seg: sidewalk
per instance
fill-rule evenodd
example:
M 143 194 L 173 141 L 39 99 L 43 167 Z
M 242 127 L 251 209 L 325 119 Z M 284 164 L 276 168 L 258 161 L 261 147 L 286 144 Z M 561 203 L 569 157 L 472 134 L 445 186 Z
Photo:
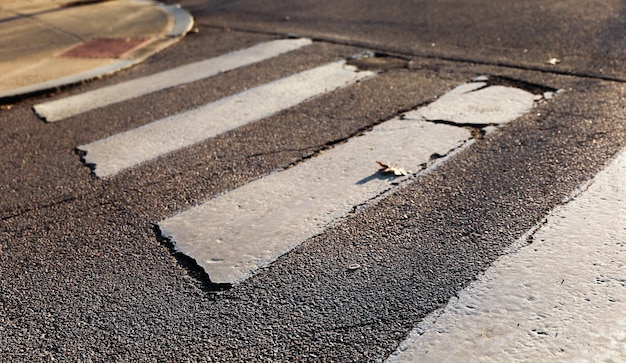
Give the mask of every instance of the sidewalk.
M 188 12 L 177 6 L 166 6 L 150 0 L 5 0 L 0 3 L 0 100 L 72 84 L 118 71 L 138 63 L 181 39 L 192 27 L 193 19 Z

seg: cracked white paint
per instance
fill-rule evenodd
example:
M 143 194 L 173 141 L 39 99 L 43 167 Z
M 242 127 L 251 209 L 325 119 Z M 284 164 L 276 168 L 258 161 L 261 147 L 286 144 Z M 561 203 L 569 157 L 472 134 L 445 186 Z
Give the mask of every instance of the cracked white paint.
M 428 122 L 422 116 L 426 114 L 436 119 L 447 118 L 451 109 L 462 103 L 464 112 L 460 123 L 468 123 L 489 112 L 490 123 L 506 122 L 519 115 L 520 107 L 500 107 L 496 116 L 489 111 L 493 104 L 525 104 L 524 111 L 531 108 L 533 96 L 524 91 L 503 91 L 496 86 L 495 92 L 475 93 L 488 96 L 486 100 L 473 96 L 467 97 L 468 92 L 484 84 L 471 83 L 457 88 L 431 105 L 407 114 L 403 119 L 395 119 L 382 123 L 366 133 L 289 169 L 269 175 L 165 220 L 159 223 L 163 236 L 172 240 L 177 250 L 193 258 L 207 273 L 213 283 L 236 283 L 241 281 L 310 237 L 319 233 L 348 214 L 353 207 L 379 196 L 392 187 L 390 177 L 382 177 L 376 160 L 409 170 L 415 171 L 435 153 L 446 155 L 472 137 L 466 128 Z M 529 94 L 531 102 L 526 101 Z
M 292 168 L 271 174 L 159 223 L 163 236 L 174 240 L 176 250 L 192 257 L 207 272 L 213 283 L 236 283 L 251 275 L 258 268 L 268 264 L 306 239 L 321 232 L 329 225 L 348 214 L 354 206 L 364 203 L 391 188 L 394 178 L 377 173 L 380 167 L 374 160 L 387 160 L 408 170 L 419 170 L 422 163 L 427 162 L 433 153 L 446 154 L 470 138 L 470 132 L 462 128 L 419 121 L 407 121 L 394 119 L 375 127 L 372 131 L 338 146 Z
M 545 224 L 532 235 L 532 243 L 499 259 L 487 272 L 450 302 L 443 311 L 433 314 L 418 326 L 386 362 L 626 362 L 626 152 L 622 152 L 609 167 L 597 175 L 588 189 L 577 196 L 569 203 L 550 213 Z
M 417 110 L 406 114 L 404 119 L 423 119 L 431 121 L 441 120 L 461 124 L 494 125 L 507 123 L 526 113 L 533 107 L 536 96 L 529 92 L 516 88 L 495 85 L 487 87 L 487 82 L 473 82 L 459 86 L 426 107 Z

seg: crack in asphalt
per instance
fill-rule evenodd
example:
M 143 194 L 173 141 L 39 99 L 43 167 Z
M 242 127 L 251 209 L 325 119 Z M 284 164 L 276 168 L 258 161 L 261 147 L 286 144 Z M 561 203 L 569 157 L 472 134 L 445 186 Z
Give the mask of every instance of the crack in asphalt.
M 559 89 L 544 85 L 499 75 L 489 75 L 475 78 L 472 82 L 481 82 L 486 84 L 469 92 L 475 92 L 491 86 L 496 86 L 496 85 L 520 89 L 526 91 L 535 95 L 539 95 L 543 97 L 546 92 L 559 93 Z
M 227 27 L 204 23 L 196 23 L 207 28 L 234 31 L 243 33 L 276 36 L 289 38 L 296 37 L 306 37 L 314 41 L 327 43 L 337 45 L 351 46 L 369 49 L 375 49 L 375 53 L 392 54 L 398 57 L 418 57 L 422 58 L 455 62 L 476 65 L 494 66 L 525 71 L 534 71 L 558 75 L 571 76 L 582 78 L 617 82 L 624 83 L 626 79 L 609 76 L 603 76 L 591 73 L 563 70 L 556 69 L 543 66 L 522 65 L 504 61 L 488 61 L 466 57 L 446 56 L 415 52 L 390 48 L 380 48 L 378 45 L 365 42 L 340 39 L 330 37 L 299 34 L 286 34 L 281 32 L 265 31 L 240 27 Z

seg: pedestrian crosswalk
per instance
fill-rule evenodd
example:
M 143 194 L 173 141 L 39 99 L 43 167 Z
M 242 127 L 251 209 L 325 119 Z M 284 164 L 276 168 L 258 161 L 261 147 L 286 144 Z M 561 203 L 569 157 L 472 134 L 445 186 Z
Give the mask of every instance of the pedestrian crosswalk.
M 362 128 L 346 140 L 317 144 L 312 155 L 281 168 L 274 168 L 243 179 L 232 189 L 223 188 L 195 199 L 193 207 L 182 207 L 154 218 L 158 237 L 170 241 L 175 251 L 193 260 L 217 287 L 247 285 L 246 281 L 306 241 L 349 219 L 355 210 L 369 207 L 409 184 L 474 143 L 476 136 L 512 121 L 531 111 L 536 104 L 550 97 L 491 81 L 487 75 L 457 85 L 425 105 L 423 97 L 410 103 L 421 107 L 395 112 L 395 116 L 371 121 L 369 130 Z M 297 117 L 302 107 L 314 99 L 355 89 L 384 78 L 379 71 L 362 69 L 345 59 L 321 57 L 301 71 L 172 115 L 154 120 L 119 133 L 112 132 L 76 146 L 84 163 L 90 167 L 97 178 L 105 179 L 104 188 L 135 177 L 144 165 L 165 165 L 173 159 L 165 156 L 182 155 L 194 146 L 246 126 L 288 110 Z M 75 121 L 88 122 L 90 111 L 115 105 L 153 92 L 162 91 L 165 98 L 172 88 L 200 80 L 209 84 L 214 76 L 227 70 L 247 71 L 240 67 L 281 55 L 288 57 L 314 43 L 309 39 L 283 39 L 259 44 L 249 48 L 134 80 L 37 105 L 35 111 L 49 122 L 62 121 L 81 114 L 87 114 L 54 126 L 60 126 Z M 412 361 L 410 353 L 397 352 L 392 359 Z M 368 107 L 357 97 L 352 97 L 349 106 Z M 425 343 L 446 347 L 434 339 Z M 402 348 L 410 351 L 410 342 L 405 342 Z M 99 118 L 107 112 L 98 112 Z M 259 138 L 260 142 L 273 142 Z
M 172 241 L 175 249 L 196 261 L 207 273 L 213 283 L 238 284 L 310 237 L 341 221 L 356 207 L 378 199 L 404 182 L 409 182 L 433 161 L 471 144 L 473 132 L 465 126 L 480 128 L 509 122 L 532 108 L 538 96 L 521 89 L 490 84 L 485 77 L 460 85 L 426 106 L 406 112 L 290 168 L 276 171 L 158 222 L 162 236 Z M 320 65 L 183 112 L 77 147 L 87 165 L 92 166 L 94 174 L 101 178 L 117 177 L 126 170 L 147 163 L 160 163 L 159 158 L 169 153 L 182 152 L 188 147 L 302 104 L 312 99 L 377 77 L 378 72 L 358 69 L 344 59 Z M 209 77 L 227 69 L 233 69 L 310 45 L 310 39 L 285 39 L 260 44 L 246 49 L 120 84 L 34 106 L 36 112 L 49 121 L 57 121 L 100 107 L 105 107 L 149 93 Z

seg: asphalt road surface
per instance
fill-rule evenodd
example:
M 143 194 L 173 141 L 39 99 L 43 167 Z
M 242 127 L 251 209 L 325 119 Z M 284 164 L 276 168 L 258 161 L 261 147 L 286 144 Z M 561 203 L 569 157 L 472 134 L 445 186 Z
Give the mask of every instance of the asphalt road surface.
M 607 165 L 626 144 L 625 3 L 617 1 L 488 1 L 400 1 L 383 3 L 371 1 L 182 1 L 182 5 L 194 15 L 198 31 L 137 66 L 110 77 L 2 106 L 0 117 L 0 361 L 53 361 L 384 361 L 417 324 L 434 311 L 442 307 L 491 266 L 498 257 Z M 432 155 L 414 173 L 373 198 L 348 208 L 348 213 L 234 285 L 213 282 L 208 274 L 161 233 L 160 223 L 169 217 L 283 170 L 296 169 L 395 118 L 432 103 L 450 91 L 483 75 L 490 75 L 491 83 L 520 88 L 538 96 L 533 108 L 509 123 L 469 125 L 448 120 L 429 120 L 469 132 L 463 146 Z M 230 128 L 204 140 L 128 167 L 109 177 L 99 177 L 81 161 L 79 147 L 329 63 L 346 60 L 358 54 L 378 55 L 356 65 L 361 72 L 371 71 L 374 76 L 329 91 L 249 123 Z M 312 44 L 228 72 L 91 110 L 54 123 L 43 122 L 31 109 L 34 105 L 126 82 L 288 35 L 312 39 Z M 246 104 L 231 114 L 232 118 L 244 117 Z M 556 92 L 554 97 L 540 98 L 546 92 Z

